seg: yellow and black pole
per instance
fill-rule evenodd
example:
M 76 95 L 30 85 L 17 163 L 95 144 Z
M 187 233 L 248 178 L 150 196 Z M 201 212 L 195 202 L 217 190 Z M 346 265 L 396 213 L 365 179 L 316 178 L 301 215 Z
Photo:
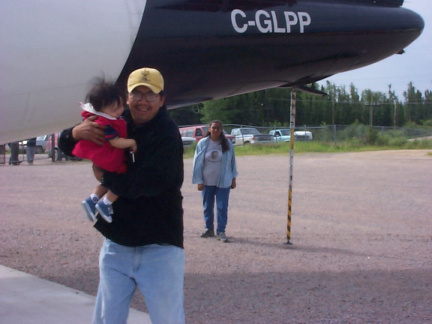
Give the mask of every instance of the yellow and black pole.
M 296 91 L 293 89 L 291 93 L 290 117 L 290 157 L 289 180 L 288 203 L 287 226 L 287 240 L 286 244 L 292 245 L 292 242 L 290 242 L 291 236 L 291 226 L 292 204 L 293 170 L 294 145 L 295 118 L 296 112 Z

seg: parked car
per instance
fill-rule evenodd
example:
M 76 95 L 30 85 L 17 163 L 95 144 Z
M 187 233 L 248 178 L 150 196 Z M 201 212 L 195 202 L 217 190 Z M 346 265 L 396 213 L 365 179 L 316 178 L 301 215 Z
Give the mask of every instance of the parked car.
M 269 131 L 271 132 L 268 133 L 273 136 L 273 141 L 276 142 L 289 142 L 290 140 L 290 129 L 277 129 Z M 306 141 L 311 141 L 313 137 L 311 132 L 309 131 L 296 131 L 295 130 L 294 135 L 295 140 Z
M 19 154 L 25 154 L 26 152 L 26 148 L 27 140 L 25 140 L 17 142 L 19 143 Z
M 38 136 L 36 139 L 36 149 L 35 153 L 38 154 L 40 154 L 45 153 L 46 149 L 46 145 L 49 137 L 51 135 L 41 135 L 43 136 Z M 24 140 L 19 142 L 19 152 L 24 154 L 25 153 L 26 153 L 28 139 Z
M 190 137 L 194 138 L 197 142 L 200 140 L 207 134 L 208 128 L 206 125 L 193 125 L 195 126 L 180 127 L 179 130 L 181 134 L 182 137 Z
M 38 136 L 36 139 L 36 154 L 41 154 L 46 152 L 46 148 L 48 140 L 50 136 L 51 135 L 41 135 L 43 136 Z
M 273 142 L 273 139 L 271 135 L 267 134 L 262 134 L 255 128 L 233 128 L 231 131 L 231 135 L 235 136 L 236 142 L 237 145 L 241 144 L 245 145 L 246 144 L 261 144 L 269 143 Z
M 289 142 L 291 137 L 290 133 L 290 129 L 275 129 L 277 130 L 272 130 L 268 133 L 273 137 L 273 141 L 276 142 Z
M 313 138 L 312 133 L 309 131 L 296 131 L 294 132 L 295 138 L 296 140 L 303 141 L 311 141 Z
M 83 159 L 73 156 L 67 156 L 59 149 L 58 144 L 58 138 L 60 134 L 61 133 L 57 133 L 53 135 L 48 135 L 48 139 L 46 147 L 46 151 L 48 155 L 48 157 L 52 159 L 54 153 L 54 161 L 60 161 L 64 158 L 65 160 L 80 161 Z M 53 151 L 52 143 L 52 139 L 54 136 L 54 149 Z
M 182 137 L 192 137 L 196 139 L 196 142 L 198 142 L 204 137 L 205 137 L 208 131 L 208 125 L 194 125 L 190 126 L 180 127 L 179 130 L 180 132 Z M 227 139 L 231 140 L 232 143 L 235 144 L 236 140 L 235 136 L 234 136 L 227 134 L 224 130 L 224 133 Z
M 182 136 L 181 139 L 182 137 L 183 147 L 185 147 L 186 148 L 192 146 L 195 142 L 196 144 L 196 139 L 192 137 L 186 137 Z
M 49 158 L 52 158 L 54 153 L 54 161 L 58 161 L 59 159 L 58 137 L 58 134 L 54 134 L 54 149 L 53 151 L 52 142 L 52 135 L 48 135 L 48 140 L 46 144 L 46 151 Z
M 231 135 L 232 134 L 227 134 L 225 130 L 223 130 L 223 132 L 226 138 L 231 141 L 234 146 L 236 144 L 236 140 L 235 136 Z

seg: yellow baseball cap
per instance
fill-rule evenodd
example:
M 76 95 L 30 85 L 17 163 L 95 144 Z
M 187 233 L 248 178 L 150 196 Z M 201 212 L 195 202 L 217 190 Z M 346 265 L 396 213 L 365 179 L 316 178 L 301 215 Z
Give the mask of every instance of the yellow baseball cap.
M 145 86 L 151 89 L 155 93 L 160 93 L 164 88 L 164 82 L 163 78 L 161 74 L 158 70 L 151 68 L 146 67 L 144 68 L 138 69 L 132 72 L 129 76 L 127 86 L 129 94 L 138 86 Z

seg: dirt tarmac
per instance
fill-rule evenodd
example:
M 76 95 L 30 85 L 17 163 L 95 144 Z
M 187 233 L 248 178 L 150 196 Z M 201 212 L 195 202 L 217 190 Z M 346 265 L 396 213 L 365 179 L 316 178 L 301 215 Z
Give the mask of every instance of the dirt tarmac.
M 294 161 L 291 245 L 285 245 L 286 238 L 289 156 L 238 157 L 238 187 L 231 192 L 227 233 L 230 242 L 225 244 L 213 239 L 203 239 L 199 237 L 203 227 L 201 195 L 191 183 L 192 159 L 185 160 L 184 209 L 186 263 L 185 286 L 185 310 L 187 323 L 432 323 L 432 150 L 416 150 L 329 154 L 296 154 Z M 103 239 L 83 214 L 80 203 L 96 185 L 89 162 L 66 162 L 54 163 L 46 159 L 37 159 L 32 167 L 23 162 L 20 166 L 0 165 L 0 264 L 95 295 L 98 282 L 98 255 Z M 143 297 L 137 292 L 133 302 L 134 309 L 145 310 Z

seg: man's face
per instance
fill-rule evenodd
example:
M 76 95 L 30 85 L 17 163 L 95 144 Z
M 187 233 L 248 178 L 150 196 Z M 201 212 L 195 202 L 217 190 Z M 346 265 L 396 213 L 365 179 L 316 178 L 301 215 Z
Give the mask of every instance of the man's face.
M 155 117 L 159 110 L 163 105 L 166 97 L 153 93 L 151 89 L 145 86 L 139 86 L 130 93 L 128 95 L 127 103 L 130 109 L 133 120 L 136 125 L 139 125 L 147 122 L 151 120 Z

